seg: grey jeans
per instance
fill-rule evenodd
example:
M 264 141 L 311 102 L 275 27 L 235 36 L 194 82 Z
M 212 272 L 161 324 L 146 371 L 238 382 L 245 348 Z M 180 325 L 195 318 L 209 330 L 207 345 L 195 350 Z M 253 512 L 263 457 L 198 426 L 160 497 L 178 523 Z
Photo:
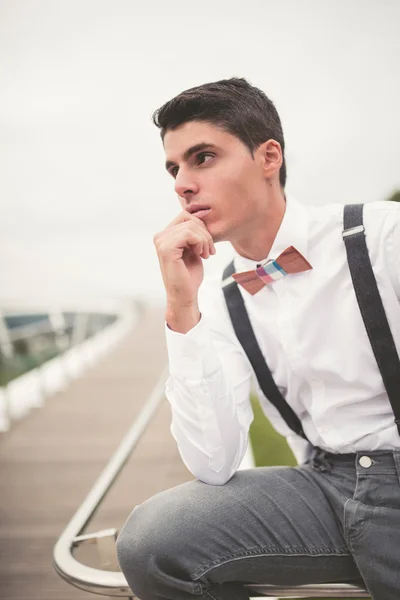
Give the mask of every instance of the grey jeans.
M 281 585 L 332 582 L 357 582 L 365 585 L 374 600 L 400 600 L 400 451 L 378 451 L 335 456 L 316 449 L 313 457 L 307 464 L 296 467 L 261 467 L 237 472 L 224 486 L 213 486 L 195 480 L 159 493 L 133 509 L 117 540 L 117 550 L 120 566 L 133 592 L 142 600 L 249 600 L 244 583 L 268 583 Z

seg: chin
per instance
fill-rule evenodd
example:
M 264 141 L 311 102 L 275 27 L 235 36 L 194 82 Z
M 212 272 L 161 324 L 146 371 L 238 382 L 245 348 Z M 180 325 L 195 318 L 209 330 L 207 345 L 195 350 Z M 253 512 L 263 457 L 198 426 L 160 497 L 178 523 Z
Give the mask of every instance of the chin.
M 229 241 L 229 232 L 226 228 L 222 227 L 218 222 L 207 224 L 205 221 L 205 224 L 212 238 L 214 243 L 225 241 Z
M 213 239 L 214 242 L 217 241 L 218 235 L 219 233 L 217 228 L 216 228 L 214 224 L 207 224 L 205 221 L 204 223 L 209 233 Z

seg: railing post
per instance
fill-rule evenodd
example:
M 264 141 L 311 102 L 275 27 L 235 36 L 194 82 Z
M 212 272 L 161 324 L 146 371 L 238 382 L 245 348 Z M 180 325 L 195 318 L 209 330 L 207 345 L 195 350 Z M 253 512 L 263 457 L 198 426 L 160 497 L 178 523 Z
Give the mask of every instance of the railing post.
M 0 310 L 0 348 L 3 355 L 7 358 L 12 358 L 14 351 L 13 345 L 10 338 L 7 327 L 6 327 L 2 311 Z

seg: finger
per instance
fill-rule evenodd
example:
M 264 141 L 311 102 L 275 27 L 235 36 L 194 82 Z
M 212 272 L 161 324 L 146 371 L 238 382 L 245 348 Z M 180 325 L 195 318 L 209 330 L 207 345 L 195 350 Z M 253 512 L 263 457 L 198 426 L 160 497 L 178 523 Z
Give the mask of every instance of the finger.
M 190 228 L 204 236 L 208 247 L 208 252 L 201 257 L 208 258 L 211 254 L 215 254 L 216 252 L 215 246 L 211 235 L 201 219 L 195 217 L 183 210 L 166 229 L 156 234 L 153 239 L 157 247 L 161 244 L 164 244 L 165 240 L 169 239 L 169 234 L 172 230 L 174 232 L 177 230 L 185 230 Z
M 204 232 L 206 235 L 209 247 L 209 254 L 214 254 L 217 252 L 216 251 L 213 239 L 208 229 L 202 220 L 195 217 L 189 213 L 188 213 L 192 218 L 193 219 L 188 219 L 187 221 L 183 221 L 184 224 L 188 222 L 189 221 L 191 223 L 191 227 L 196 225 L 200 226 L 200 231 Z
M 181 254 L 186 250 L 192 250 L 195 254 L 202 255 L 206 242 L 203 235 L 201 233 L 190 230 L 181 230 L 179 231 L 175 231 L 173 236 L 164 242 L 166 248 L 170 248 L 171 251 L 177 251 Z
M 199 226 L 197 222 L 191 221 L 186 221 L 177 224 L 170 228 L 165 230 L 165 233 L 174 231 L 188 231 L 190 230 L 196 232 L 203 237 L 208 249 L 207 258 L 211 254 L 215 254 L 215 248 L 214 243 L 212 237 L 206 228 Z
M 198 223 L 203 228 L 207 230 L 208 231 L 206 226 L 204 222 L 200 219 L 194 215 L 188 212 L 189 211 L 182 210 L 170 223 L 167 227 L 170 227 L 184 222 L 191 221 Z
M 179 247 L 181 252 L 187 250 L 192 251 L 204 259 L 210 258 L 210 252 L 209 241 L 203 229 L 196 229 L 195 231 L 186 228 L 182 229 L 179 226 L 174 228 L 175 233 L 175 237 L 170 240 L 174 245 Z
M 185 229 L 179 231 L 176 235 L 173 242 L 175 244 L 183 251 L 187 249 L 192 251 L 203 258 L 208 258 L 209 254 L 208 249 L 208 240 L 204 235 L 204 231 L 193 231 L 190 229 Z

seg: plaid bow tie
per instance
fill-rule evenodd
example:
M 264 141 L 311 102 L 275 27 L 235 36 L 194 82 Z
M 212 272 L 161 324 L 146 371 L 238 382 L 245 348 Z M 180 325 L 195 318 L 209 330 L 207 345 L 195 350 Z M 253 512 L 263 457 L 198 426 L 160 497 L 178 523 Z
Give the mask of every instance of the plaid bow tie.
M 253 295 L 259 291 L 265 285 L 283 277 L 288 274 L 298 273 L 312 269 L 310 263 L 291 245 L 279 255 L 277 259 L 270 259 L 261 264 L 257 269 L 239 273 L 234 273 L 232 276 L 235 281 L 244 287 L 249 293 Z

